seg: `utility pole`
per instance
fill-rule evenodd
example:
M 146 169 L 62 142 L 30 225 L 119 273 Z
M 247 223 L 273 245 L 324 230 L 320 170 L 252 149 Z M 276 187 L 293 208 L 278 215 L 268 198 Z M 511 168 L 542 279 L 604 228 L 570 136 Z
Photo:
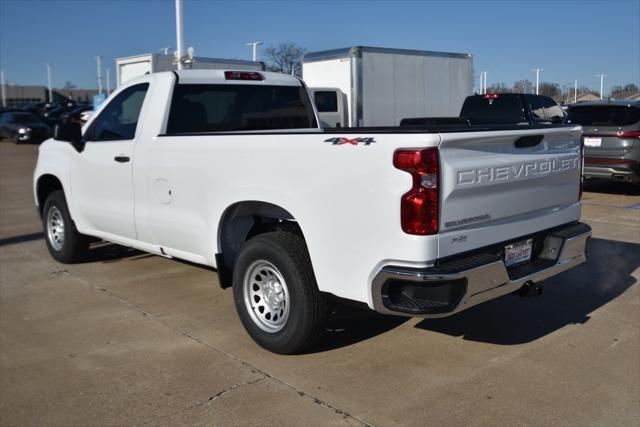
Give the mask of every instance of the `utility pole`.
M 101 64 L 102 57 L 100 56 L 96 56 L 97 68 L 97 73 L 98 93 L 100 95 L 102 95 L 103 90 L 102 81 L 102 70 L 101 72 L 102 66 L 102 62 Z
M 107 68 L 106 71 L 106 93 L 108 97 L 111 91 L 110 84 L 110 68 Z
M 595 76 L 598 77 L 600 77 L 600 100 L 604 99 L 603 98 L 604 80 L 604 76 L 605 78 L 606 74 L 599 74 Z
M 487 71 L 482 71 L 484 72 L 481 72 L 482 77 L 483 77 L 481 81 L 481 94 L 486 94 L 487 88 Z
M 46 65 L 47 70 L 48 90 L 49 103 L 53 103 L 52 83 L 52 64 L 48 63 Z
M 577 97 L 578 79 L 574 80 L 574 104 L 577 103 Z
M 177 45 L 175 54 L 177 58 L 177 69 L 182 71 L 183 67 L 184 43 L 183 20 L 183 0 L 175 0 L 176 20 L 176 45 Z
M 536 72 L 536 95 L 540 94 L 539 93 L 539 76 L 541 71 L 543 71 L 543 68 L 538 68 L 530 70 Z
M 2 107 L 6 107 L 6 91 L 5 86 L 4 71 L 0 69 L 0 87 L 2 102 Z
M 257 48 L 258 46 L 263 44 L 263 42 L 250 42 L 252 43 L 247 43 L 246 46 L 252 47 L 252 59 L 255 63 L 257 60 Z

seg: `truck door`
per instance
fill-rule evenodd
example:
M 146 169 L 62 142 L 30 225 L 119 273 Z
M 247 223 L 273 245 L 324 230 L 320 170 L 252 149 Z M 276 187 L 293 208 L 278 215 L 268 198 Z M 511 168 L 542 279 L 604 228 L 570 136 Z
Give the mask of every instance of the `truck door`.
M 133 162 L 132 158 L 140 114 L 149 84 L 143 83 L 126 88 L 107 104 L 90 126 L 85 133 L 86 144 L 84 150 L 75 157 L 71 173 L 71 187 L 77 219 L 83 229 L 100 236 L 113 236 L 131 239 L 136 239 L 134 220 Z

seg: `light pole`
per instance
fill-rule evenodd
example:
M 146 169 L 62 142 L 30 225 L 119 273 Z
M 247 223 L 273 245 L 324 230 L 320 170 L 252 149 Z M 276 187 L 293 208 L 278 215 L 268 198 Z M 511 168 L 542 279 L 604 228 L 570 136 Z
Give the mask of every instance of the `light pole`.
M 479 94 L 482 94 L 483 90 L 483 80 L 484 76 L 483 72 L 480 72 L 479 75 L 480 80 L 479 81 Z
M 0 87 L 2 102 L 2 107 L 6 107 L 6 93 L 5 88 L 4 71 L 0 69 Z
M 175 54 L 177 58 L 177 69 L 182 71 L 183 67 L 183 63 L 182 63 L 184 52 L 184 43 L 183 20 L 183 0 L 175 0 L 176 20 L 176 50 Z
M 251 47 L 252 47 L 252 59 L 255 63 L 257 60 L 257 48 L 258 46 L 263 44 L 263 42 L 250 42 L 252 43 L 247 43 L 246 46 Z
M 49 103 L 53 103 L 52 84 L 52 64 L 48 63 L 46 65 L 47 71 L 48 89 Z
M 111 91 L 110 84 L 110 68 L 107 68 L 106 71 L 106 94 L 108 97 Z
M 484 71 L 482 72 L 483 76 L 483 85 L 482 94 L 486 94 L 487 92 L 487 71 Z
M 598 77 L 600 77 L 600 100 L 604 99 L 603 98 L 604 79 L 604 77 L 607 75 L 605 74 L 599 74 L 595 76 Z
M 577 97 L 578 79 L 574 80 L 574 104 L 577 103 Z
M 98 95 L 102 95 L 103 88 L 102 83 L 102 70 L 101 72 L 102 66 L 102 62 L 101 64 L 102 57 L 100 56 L 96 56 L 97 70 Z
M 538 68 L 530 70 L 536 72 L 536 95 L 540 94 L 539 93 L 539 75 L 542 70 L 543 72 L 543 68 Z

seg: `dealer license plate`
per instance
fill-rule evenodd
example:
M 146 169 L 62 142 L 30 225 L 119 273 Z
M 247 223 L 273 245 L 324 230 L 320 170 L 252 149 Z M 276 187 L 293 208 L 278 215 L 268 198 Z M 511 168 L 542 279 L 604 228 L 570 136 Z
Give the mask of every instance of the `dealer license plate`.
M 602 142 L 601 138 L 597 137 L 585 137 L 584 140 L 584 146 L 587 147 L 600 147 Z
M 531 239 L 519 242 L 505 246 L 505 263 L 506 267 L 509 267 L 520 264 L 530 261 L 532 252 L 532 240 Z

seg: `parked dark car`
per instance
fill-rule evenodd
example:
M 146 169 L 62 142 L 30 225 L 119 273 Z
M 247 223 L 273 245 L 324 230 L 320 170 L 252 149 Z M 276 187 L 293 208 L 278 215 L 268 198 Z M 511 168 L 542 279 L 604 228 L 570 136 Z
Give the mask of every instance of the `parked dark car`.
M 640 101 L 601 101 L 580 103 L 570 106 L 566 122 L 570 124 L 582 125 L 583 129 L 584 159 L 584 178 L 604 178 L 619 181 L 640 184 Z
M 51 131 L 49 127 L 32 114 L 27 112 L 4 112 L 0 114 L 0 137 L 11 139 L 16 143 L 29 142 L 41 142 L 50 137 Z
M 458 118 L 442 117 L 406 118 L 401 121 L 400 126 L 460 126 L 481 125 L 524 125 L 547 124 L 561 124 L 565 119 L 564 110 L 551 98 L 546 96 L 529 94 L 499 93 L 491 93 L 483 95 L 472 95 L 467 97 L 463 104 Z

